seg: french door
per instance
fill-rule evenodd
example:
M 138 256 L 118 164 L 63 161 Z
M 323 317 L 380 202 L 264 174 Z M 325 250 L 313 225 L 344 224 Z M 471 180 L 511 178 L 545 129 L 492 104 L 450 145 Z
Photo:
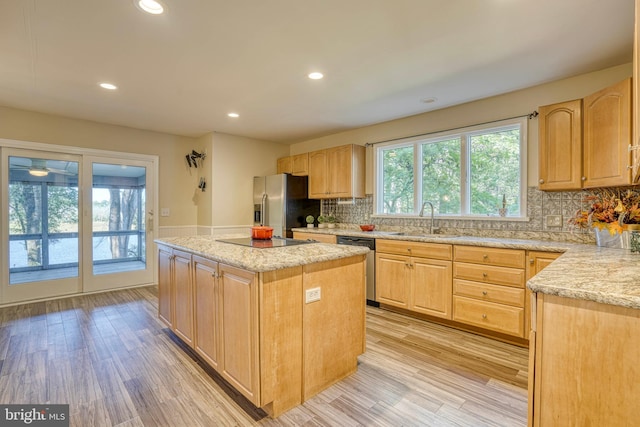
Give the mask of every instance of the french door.
M 83 286 L 85 291 L 95 291 L 148 283 L 152 283 L 154 276 L 153 235 L 154 209 L 153 162 L 143 160 L 131 160 L 94 156 L 84 156 L 84 182 L 91 183 L 85 187 L 84 198 L 91 201 L 88 205 L 90 211 L 85 213 L 85 218 L 83 238 L 83 250 L 85 257 L 83 272 Z
M 0 202 L 2 208 L 0 234 L 0 304 L 118 288 L 154 282 L 153 230 L 154 186 L 157 162 L 152 159 L 57 153 L 37 150 L 1 147 L 0 184 L 2 188 Z

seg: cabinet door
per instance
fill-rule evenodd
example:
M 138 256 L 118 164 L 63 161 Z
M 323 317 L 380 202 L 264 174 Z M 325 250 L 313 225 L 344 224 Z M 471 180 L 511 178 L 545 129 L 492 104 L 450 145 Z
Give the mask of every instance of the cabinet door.
M 173 329 L 172 318 L 172 271 L 171 265 L 173 258 L 173 253 L 171 249 L 160 245 L 158 247 L 158 315 L 161 320 L 171 328 Z
M 300 154 L 292 156 L 292 174 L 298 176 L 308 176 L 308 164 L 309 158 L 308 153 L 303 153 L 305 154 Z
M 409 308 L 414 311 L 447 319 L 452 319 L 452 265 L 451 261 L 447 261 L 419 258 L 412 258 L 411 265 L 413 272 L 413 285 L 412 300 Z
M 220 311 L 221 351 L 221 375 L 235 388 L 257 406 L 260 406 L 258 358 L 258 332 L 257 279 L 256 274 L 220 263 L 219 270 Z
M 190 254 L 174 250 L 173 266 L 174 312 L 174 332 L 189 346 L 193 347 L 193 290 L 191 272 L 191 258 Z
M 576 100 L 545 106 L 539 107 L 539 190 L 565 190 L 580 189 L 582 185 L 582 100 Z
M 277 161 L 277 174 L 290 173 L 288 174 L 292 173 L 292 157 L 288 156 L 290 157 L 279 158 Z
M 219 324 L 218 317 L 219 311 L 217 281 L 217 277 L 218 263 L 201 257 L 193 256 L 194 275 L 195 311 L 194 315 L 195 319 L 195 349 L 198 354 L 203 357 L 208 364 L 218 371 L 219 368 L 219 345 L 218 336 Z
M 328 189 L 327 166 L 327 154 L 326 149 L 309 153 L 309 176 L 308 180 L 309 190 L 309 198 L 319 199 L 328 197 L 327 193 Z
M 534 251 L 530 251 L 528 254 L 528 266 L 526 274 L 526 279 L 528 280 L 535 276 L 539 272 L 550 264 L 562 254 L 558 253 Z M 531 319 L 532 315 L 531 308 L 531 304 L 532 294 L 530 290 L 526 289 L 525 311 L 526 315 L 525 322 L 525 332 L 531 330 Z M 530 349 L 532 345 L 530 341 Z
M 404 308 L 408 308 L 411 276 L 411 271 L 409 267 L 410 257 L 380 253 L 376 253 L 376 300 L 381 303 Z
M 583 109 L 584 116 L 583 145 L 583 174 L 584 178 L 583 187 L 588 188 L 627 185 L 631 183 L 631 172 L 629 168 L 631 155 L 628 148 L 631 143 L 631 80 L 627 79 L 617 84 L 611 86 L 584 98 Z
M 352 197 L 352 147 L 348 145 L 327 150 L 328 162 L 328 190 L 332 197 Z

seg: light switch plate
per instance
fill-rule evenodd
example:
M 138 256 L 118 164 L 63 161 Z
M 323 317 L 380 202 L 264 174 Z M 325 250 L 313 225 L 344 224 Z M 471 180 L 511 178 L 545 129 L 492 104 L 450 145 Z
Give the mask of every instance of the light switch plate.
M 549 227 L 562 227 L 562 215 L 547 215 L 546 218 L 546 225 Z

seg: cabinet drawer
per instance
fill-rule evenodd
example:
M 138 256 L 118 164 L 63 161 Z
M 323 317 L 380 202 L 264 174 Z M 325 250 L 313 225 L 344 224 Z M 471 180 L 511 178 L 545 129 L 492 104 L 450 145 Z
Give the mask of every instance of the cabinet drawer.
M 457 245 L 454 249 L 454 261 L 464 262 L 488 265 L 519 268 L 525 268 L 525 251 L 523 250 L 464 246 Z
M 400 255 L 407 255 L 426 258 L 448 260 L 452 260 L 452 246 L 447 244 L 429 243 L 417 242 L 398 240 L 394 240 L 376 239 L 376 251 Z
M 453 291 L 455 295 L 468 297 L 490 302 L 506 304 L 522 308 L 524 307 L 525 293 L 524 289 L 509 287 L 498 285 L 487 284 L 462 280 L 454 280 L 453 287 Z
M 471 325 L 499 332 L 524 338 L 524 309 L 488 302 L 481 301 L 459 296 L 453 296 L 453 320 L 465 323 Z
M 525 280 L 525 271 L 521 269 L 474 264 L 455 262 L 453 268 L 453 276 L 457 279 L 464 279 L 478 282 L 517 287 L 524 288 Z

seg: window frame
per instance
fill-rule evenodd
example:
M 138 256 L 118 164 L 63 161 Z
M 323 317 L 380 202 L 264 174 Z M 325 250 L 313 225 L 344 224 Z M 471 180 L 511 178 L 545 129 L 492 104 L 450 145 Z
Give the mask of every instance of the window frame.
M 528 162 L 527 151 L 528 122 L 526 116 L 504 120 L 411 137 L 380 143 L 374 146 L 374 155 L 373 204 L 374 208 L 373 217 L 384 218 L 419 218 L 419 213 L 423 203 L 422 198 L 422 187 L 421 164 L 422 158 L 421 145 L 425 143 L 433 143 L 449 139 L 460 139 L 460 214 L 436 214 L 435 216 L 441 219 L 495 220 L 508 221 L 528 221 L 527 212 L 527 183 L 528 175 L 527 166 Z M 520 154 L 519 163 L 520 183 L 519 187 L 520 201 L 520 209 L 518 214 L 504 217 L 500 217 L 497 213 L 493 215 L 474 214 L 470 213 L 471 205 L 470 183 L 471 169 L 471 160 L 470 155 L 471 137 L 493 132 L 505 131 L 518 128 L 520 132 L 520 142 L 519 146 Z M 414 186 L 413 191 L 414 203 L 413 212 L 409 214 L 397 214 L 383 213 L 383 173 L 382 151 L 391 148 L 403 148 L 409 146 L 414 146 Z

